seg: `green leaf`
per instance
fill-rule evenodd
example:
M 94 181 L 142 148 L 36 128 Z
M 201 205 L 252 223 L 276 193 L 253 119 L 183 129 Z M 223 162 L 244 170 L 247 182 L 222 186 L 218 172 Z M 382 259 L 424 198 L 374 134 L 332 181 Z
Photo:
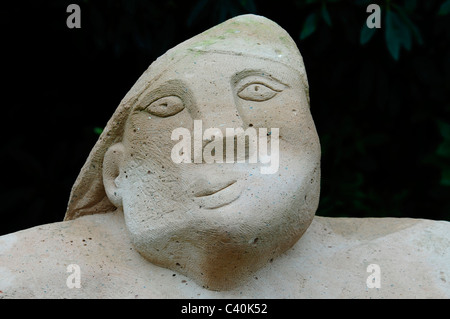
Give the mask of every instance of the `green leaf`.
M 386 25 L 385 34 L 386 43 L 391 56 L 396 60 L 400 59 L 399 58 L 401 44 L 397 35 L 397 30 L 395 22 L 395 17 L 393 16 L 393 12 L 389 10 L 386 14 L 386 20 L 385 27 Z
M 414 36 L 420 45 L 424 44 L 423 43 L 423 40 L 418 28 L 417 27 L 411 20 L 408 16 L 407 11 L 407 9 L 405 9 L 397 5 L 393 4 L 392 4 L 398 11 L 398 12 L 403 20 L 405 22 L 412 32 Z
M 413 34 L 420 45 L 424 44 L 423 43 L 423 39 L 417 27 L 411 22 L 411 24 L 409 24 L 410 29 L 412 30 Z
M 406 27 L 408 26 L 404 26 L 404 31 L 401 40 L 401 42 L 404 48 L 408 51 L 410 51 L 412 46 L 412 36 L 410 30 Z
M 368 28 L 366 23 L 364 23 L 361 30 L 360 35 L 360 44 L 363 45 L 367 43 L 368 43 L 375 33 L 375 32 L 377 28 Z
M 331 18 L 328 11 L 326 6 L 324 2 L 322 5 L 321 14 L 322 12 L 322 18 L 324 19 L 328 26 L 332 26 Z
M 443 157 L 450 158 L 450 140 L 445 140 L 447 141 L 442 142 L 439 146 L 436 151 L 436 154 Z
M 93 132 L 94 130 L 94 133 L 98 135 L 102 134 L 103 130 L 102 128 L 98 127 L 94 127 Z
M 399 60 L 400 50 L 402 46 L 406 49 L 410 51 L 412 43 L 412 39 L 410 31 L 408 27 L 399 17 L 394 11 L 388 10 L 386 13 L 386 26 L 385 33 L 386 43 L 389 51 L 391 55 L 395 60 Z
M 442 121 L 438 121 L 438 124 L 439 130 L 442 136 L 445 140 L 450 140 L 450 124 L 447 123 Z
M 446 186 L 450 186 L 450 169 L 448 168 L 444 169 L 443 169 L 441 173 L 441 177 L 440 184 Z
M 438 12 L 438 15 L 446 15 L 450 13 L 450 0 L 448 0 L 441 4 L 441 5 Z
M 300 40 L 302 40 L 306 38 L 312 34 L 316 29 L 317 23 L 316 15 L 315 13 L 311 13 L 306 19 L 301 32 L 300 36 Z

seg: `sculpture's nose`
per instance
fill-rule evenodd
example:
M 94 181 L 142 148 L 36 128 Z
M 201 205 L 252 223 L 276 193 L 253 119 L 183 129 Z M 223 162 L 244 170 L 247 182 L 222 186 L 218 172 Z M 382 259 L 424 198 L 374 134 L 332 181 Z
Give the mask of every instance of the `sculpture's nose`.
M 225 128 L 233 128 L 244 127 L 244 124 L 238 110 L 235 97 L 235 93 L 230 84 L 230 81 L 218 80 L 204 79 L 193 89 L 196 93 L 195 100 L 197 114 L 194 114 L 194 119 L 202 120 L 202 122 L 204 129 L 211 128 L 218 128 L 225 133 Z
M 200 115 L 198 119 L 202 120 L 202 124 L 204 129 L 211 128 L 217 128 L 221 130 L 224 135 L 226 128 L 246 128 L 235 104 L 235 100 L 231 97 L 226 99 L 214 99 L 203 101 L 201 103 L 199 110 Z
M 237 150 L 237 136 L 243 132 L 236 129 L 241 129 L 245 131 L 248 127 L 244 122 L 238 110 L 233 92 L 230 88 L 214 86 L 207 91 L 212 93 L 201 99 L 197 100 L 197 109 L 199 113 L 195 116 L 196 120 L 201 120 L 201 128 L 203 136 L 202 147 L 203 151 L 207 146 L 215 152 L 215 147 L 220 143 L 223 151 L 223 162 L 236 161 L 238 157 Z M 240 152 L 247 155 L 241 155 L 243 161 L 248 155 L 248 142 L 245 142 L 244 149 Z M 226 156 L 227 146 L 227 142 L 234 151 L 234 155 L 229 156 L 227 161 Z M 219 130 L 222 136 L 221 142 L 217 138 L 217 134 L 211 132 L 216 132 Z M 213 133 L 214 138 L 204 138 L 212 135 L 204 133 Z

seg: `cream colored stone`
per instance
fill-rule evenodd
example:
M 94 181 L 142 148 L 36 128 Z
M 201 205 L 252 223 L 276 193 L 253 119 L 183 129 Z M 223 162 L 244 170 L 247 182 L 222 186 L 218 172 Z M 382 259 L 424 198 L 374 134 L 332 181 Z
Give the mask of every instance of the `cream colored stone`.
M 0 297 L 7 298 L 450 298 L 450 222 L 402 218 L 328 218 L 316 216 L 311 225 L 299 241 L 290 249 L 229 291 L 214 291 L 203 288 L 191 279 L 175 271 L 156 266 L 145 259 L 133 248 L 121 211 L 112 213 L 84 216 L 75 220 L 44 225 L 0 237 L 2 242 L 7 240 L 9 248 L 0 252 Z M 70 264 L 79 264 L 81 272 L 81 288 L 67 288 L 66 281 L 69 275 L 66 268 Z M 368 288 L 366 282 L 370 274 L 367 270 L 369 264 L 378 264 L 381 270 L 381 288 Z
M 320 176 L 320 144 L 309 108 L 307 80 L 302 58 L 294 42 L 285 31 L 272 21 L 260 16 L 246 15 L 231 19 L 184 42 L 169 51 L 152 64 L 136 83 L 118 107 L 91 153 L 73 188 L 65 220 L 69 220 L 88 214 L 102 213 L 118 207 L 123 208 L 126 225 L 135 248 L 152 263 L 184 274 L 203 286 L 216 290 L 230 289 L 291 247 L 303 234 L 313 219 L 319 200 Z M 199 143 L 193 142 L 183 149 L 183 154 L 191 151 L 192 163 L 174 163 L 172 148 L 178 143 L 172 140 L 174 132 L 180 129 L 187 130 L 190 135 L 203 137 Z M 240 150 L 237 141 L 244 133 L 237 133 L 226 139 L 228 129 L 254 131 L 258 142 L 254 150 L 249 141 L 240 157 L 230 156 L 232 163 L 226 163 L 224 141 L 236 144 L 236 154 Z M 225 138 L 208 143 L 202 134 L 215 127 Z M 221 146 L 225 154 L 218 159 L 224 163 L 207 163 L 213 147 L 216 160 Z M 264 146 L 269 149 L 270 157 L 260 153 Z M 198 150 L 203 153 L 197 163 Z M 252 154 L 256 156 L 256 162 L 251 163 Z M 262 163 L 263 159 L 270 159 L 270 164 Z

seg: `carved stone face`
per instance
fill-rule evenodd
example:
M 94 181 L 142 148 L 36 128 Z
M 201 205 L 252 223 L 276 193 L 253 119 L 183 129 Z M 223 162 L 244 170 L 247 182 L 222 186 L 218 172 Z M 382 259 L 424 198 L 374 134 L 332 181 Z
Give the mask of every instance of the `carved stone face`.
M 151 80 L 142 85 L 132 105 L 124 127 L 122 141 L 109 147 L 103 160 L 103 182 L 107 196 L 115 206 L 123 208 L 126 224 L 136 249 L 152 263 L 183 273 L 204 286 L 216 290 L 231 289 L 252 273 L 294 245 L 310 224 L 318 204 L 320 176 L 320 145 L 309 108 L 304 80 L 297 68 L 292 68 L 283 61 L 246 53 L 234 54 L 231 47 L 227 52 L 218 49 L 204 50 L 185 50 L 183 57 L 167 65 L 157 74 L 149 74 Z M 256 130 L 267 129 L 267 144 L 261 143 L 258 147 L 266 146 L 270 151 L 276 139 L 270 133 L 278 129 L 279 135 L 278 166 L 268 174 L 260 169 L 270 164 L 246 162 L 252 151 L 247 142 L 244 162 L 220 163 L 175 163 L 171 155 L 176 141 L 172 140 L 172 132 L 178 128 L 184 128 L 195 135 L 194 121 L 200 121 L 203 129 L 217 128 L 226 136 L 226 128 L 252 128 Z M 200 146 L 203 151 L 209 143 L 204 140 Z M 196 151 L 192 141 L 192 158 Z

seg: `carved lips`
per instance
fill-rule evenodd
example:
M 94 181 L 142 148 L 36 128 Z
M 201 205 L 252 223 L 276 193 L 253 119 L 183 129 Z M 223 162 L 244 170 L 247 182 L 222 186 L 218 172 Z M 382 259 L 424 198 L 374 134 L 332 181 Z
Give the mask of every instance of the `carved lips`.
M 194 193 L 194 201 L 196 201 L 200 207 L 208 209 L 212 209 L 219 208 L 237 200 L 240 196 L 243 190 L 243 185 L 238 181 L 234 180 L 222 183 L 211 184 L 205 180 L 202 180 L 197 183 L 197 189 Z

